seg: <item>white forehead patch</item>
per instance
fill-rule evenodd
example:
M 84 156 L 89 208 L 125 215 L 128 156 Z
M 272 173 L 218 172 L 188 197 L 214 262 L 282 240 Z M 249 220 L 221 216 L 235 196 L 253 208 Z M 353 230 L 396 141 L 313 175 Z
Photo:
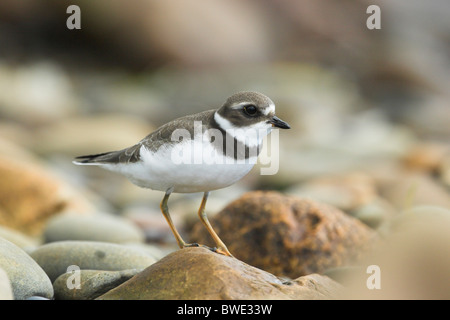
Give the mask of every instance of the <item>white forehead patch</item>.
M 272 113 L 273 115 L 275 112 L 275 106 L 272 102 L 267 108 L 265 108 L 262 110 L 263 114 L 267 116 L 268 115 Z
M 249 102 L 239 102 L 241 103 L 236 103 L 231 106 L 232 109 L 239 109 L 244 106 L 246 105 L 253 104 Z

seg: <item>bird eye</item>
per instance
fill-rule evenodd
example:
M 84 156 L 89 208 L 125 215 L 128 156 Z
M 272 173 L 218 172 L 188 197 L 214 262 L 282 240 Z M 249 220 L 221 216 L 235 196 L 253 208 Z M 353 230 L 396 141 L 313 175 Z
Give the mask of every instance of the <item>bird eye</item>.
M 256 106 L 252 105 L 248 105 L 244 106 L 244 109 L 243 109 L 246 114 L 250 116 L 255 116 L 257 114 L 257 110 Z

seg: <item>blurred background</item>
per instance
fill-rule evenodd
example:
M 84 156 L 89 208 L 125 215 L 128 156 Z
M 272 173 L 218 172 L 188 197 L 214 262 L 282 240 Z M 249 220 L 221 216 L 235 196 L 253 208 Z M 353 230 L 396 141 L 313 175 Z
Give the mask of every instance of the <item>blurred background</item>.
M 229 95 L 238 91 L 253 90 L 266 94 L 276 103 L 278 116 L 290 123 L 292 130 L 280 132 L 280 169 L 275 176 L 261 176 L 257 167 L 235 186 L 212 193 L 208 208 L 212 215 L 247 190 L 271 189 L 298 196 L 306 196 L 331 204 L 360 219 L 375 229 L 383 225 L 386 218 L 413 207 L 424 205 L 449 209 L 450 165 L 450 2 L 446 0 L 421 1 L 417 0 L 291 0 L 264 1 L 250 0 L 194 0 L 65 1 L 1 0 L 0 5 L 0 155 L 4 162 L 33 164 L 57 177 L 58 183 L 64 184 L 76 210 L 104 210 L 129 217 L 146 229 L 148 240 L 171 236 L 159 212 L 161 193 L 137 188 L 120 176 L 96 168 L 76 167 L 70 162 L 74 156 L 120 149 L 134 144 L 160 125 L 176 117 L 219 107 Z M 13 177 L 2 181 L 0 222 L 36 235 L 40 227 L 33 225 L 51 215 L 52 210 L 34 214 L 24 213 L 20 221 L 7 214 L 12 195 L 6 191 L 20 179 Z M 172 209 L 178 221 L 187 221 L 199 205 L 199 195 L 174 195 Z M 366 25 L 368 5 L 377 4 L 381 10 L 381 29 L 369 30 Z M 69 30 L 65 24 L 70 15 L 66 10 L 71 3 L 81 8 L 81 29 Z M 5 163 L 0 170 L 12 171 Z

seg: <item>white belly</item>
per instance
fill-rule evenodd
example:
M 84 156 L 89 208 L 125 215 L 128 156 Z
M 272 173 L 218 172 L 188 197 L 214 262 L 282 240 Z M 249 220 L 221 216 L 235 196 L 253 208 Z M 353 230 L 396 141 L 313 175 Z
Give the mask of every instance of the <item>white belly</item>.
M 161 148 L 155 153 L 150 151 L 143 146 L 140 151 L 142 161 L 136 163 L 118 164 L 106 164 L 101 166 L 107 169 L 118 172 L 126 176 L 130 181 L 139 186 L 156 190 L 165 191 L 170 188 L 173 188 L 173 192 L 184 193 L 204 192 L 218 189 L 226 187 L 236 182 L 246 175 L 252 168 L 256 162 L 257 156 L 244 160 L 237 160 L 224 156 L 209 144 L 193 141 L 188 144 L 184 142 L 172 145 L 170 148 Z

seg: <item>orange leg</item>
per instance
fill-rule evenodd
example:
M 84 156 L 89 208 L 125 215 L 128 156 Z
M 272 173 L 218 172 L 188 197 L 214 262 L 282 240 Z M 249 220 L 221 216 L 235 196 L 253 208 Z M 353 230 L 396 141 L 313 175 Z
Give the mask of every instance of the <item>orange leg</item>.
M 210 192 L 205 192 L 198 212 L 199 217 L 202 222 L 212 237 L 217 247 L 214 251 L 221 254 L 232 257 L 231 253 L 229 251 L 226 246 L 219 237 L 213 229 L 209 221 L 205 212 L 205 207 L 209 193 Z
M 200 246 L 197 244 L 186 244 L 177 230 L 171 218 L 168 208 L 168 200 L 170 195 L 172 191 L 171 189 L 168 189 L 160 205 L 161 210 L 171 230 L 175 237 L 179 247 L 182 248 L 187 247 L 191 247 Z

